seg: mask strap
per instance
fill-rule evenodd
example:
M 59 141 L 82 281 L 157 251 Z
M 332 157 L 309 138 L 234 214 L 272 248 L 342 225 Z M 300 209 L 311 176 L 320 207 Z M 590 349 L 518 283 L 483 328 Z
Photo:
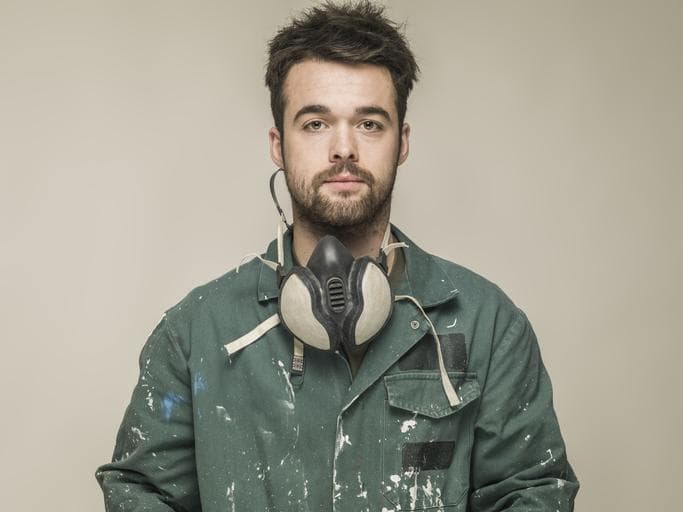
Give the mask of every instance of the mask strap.
M 384 234 L 380 248 L 379 254 L 378 261 L 387 273 L 388 271 L 388 265 L 387 258 L 390 252 L 398 248 L 403 247 L 407 248 L 409 246 L 403 242 L 399 242 L 389 243 L 390 238 L 391 234 L 391 225 L 388 221 Z
M 304 344 L 297 338 L 293 336 L 293 354 L 292 361 L 291 374 L 299 375 L 303 375 L 304 371 Z
M 436 344 L 438 362 L 442 385 L 451 407 L 457 406 L 461 401 L 449 378 L 444 362 L 440 341 L 435 328 L 432 322 L 418 301 L 414 297 L 407 295 L 397 295 L 395 298 L 396 301 L 401 300 L 410 300 L 415 304 L 427 321 L 429 325 Z
M 403 247 L 403 248 L 407 248 L 409 247 L 406 243 L 402 242 L 394 242 L 396 243 L 391 243 L 382 248 L 382 250 L 386 257 L 387 255 L 395 249 Z
M 390 222 L 387 222 L 387 224 L 383 237 L 380 249 L 383 251 L 389 244 L 390 237 L 391 235 L 391 226 Z
M 279 315 L 276 313 L 259 324 L 253 329 L 235 340 L 224 345 L 229 355 L 232 355 L 253 343 L 260 338 L 271 329 L 280 323 Z
M 239 273 L 240 266 L 248 259 L 255 257 L 274 271 L 277 272 L 284 266 L 284 245 L 283 241 L 284 231 L 291 228 L 291 224 L 287 223 L 286 217 L 277 199 L 274 184 L 276 176 L 280 172 L 284 173 L 284 169 L 280 168 L 271 175 L 269 183 L 272 198 L 280 217 L 277 226 L 277 262 L 270 261 L 265 259 L 258 254 L 254 253 L 249 253 L 242 259 L 237 267 L 236 272 Z
M 278 173 L 282 171 L 284 175 L 285 169 L 279 168 L 271 175 L 270 180 L 270 189 L 272 198 L 281 220 L 289 230 L 292 226 L 287 222 L 286 217 L 283 210 L 280 205 L 276 195 L 275 188 L 275 179 Z
M 236 269 L 236 273 L 239 273 L 240 267 L 245 261 L 251 258 L 258 258 L 262 263 L 266 265 L 273 270 L 277 272 L 279 268 L 278 263 L 268 260 L 264 258 L 258 254 L 254 253 L 249 253 L 244 256 L 238 265 Z
M 285 170 L 279 167 L 271 176 L 269 182 L 270 190 L 272 198 L 280 218 L 279 219 L 277 227 L 277 248 L 278 262 L 280 267 L 284 266 L 284 257 L 283 234 L 286 229 L 291 229 L 291 225 L 287 222 L 285 214 L 278 201 L 275 190 L 275 178 L 280 171 L 284 174 Z
M 284 231 L 286 228 L 286 222 L 283 220 L 284 216 L 278 220 L 277 227 L 277 254 L 278 264 L 281 269 L 284 265 L 284 244 L 283 239 Z M 276 271 L 279 269 L 275 269 Z

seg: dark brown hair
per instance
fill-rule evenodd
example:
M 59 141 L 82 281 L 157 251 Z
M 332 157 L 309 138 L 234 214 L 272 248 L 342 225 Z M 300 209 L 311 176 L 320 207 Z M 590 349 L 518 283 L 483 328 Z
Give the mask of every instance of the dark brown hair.
M 419 72 L 418 65 L 405 37 L 400 31 L 402 27 L 385 17 L 383 7 L 364 0 L 356 2 L 338 3 L 328 2 L 304 11 L 299 17 L 293 18 L 290 24 L 280 29 L 269 45 L 269 57 L 265 79 L 266 84 L 270 90 L 272 115 L 277 128 L 283 135 L 283 119 L 285 104 L 283 89 L 287 73 L 293 65 L 307 59 L 315 59 L 354 64 L 371 64 L 387 68 L 391 75 L 395 89 L 399 126 L 403 124 L 407 107 L 407 99 Z

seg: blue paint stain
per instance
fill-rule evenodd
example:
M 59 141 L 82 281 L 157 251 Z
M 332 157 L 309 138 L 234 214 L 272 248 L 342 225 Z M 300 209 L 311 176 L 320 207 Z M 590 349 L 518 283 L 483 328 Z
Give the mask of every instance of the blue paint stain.
M 198 393 L 198 392 L 206 390 L 207 385 L 205 379 L 201 373 L 198 373 L 194 375 L 193 384 L 193 390 L 194 394 Z
M 176 393 L 170 392 L 165 394 L 161 402 L 164 418 L 166 421 L 170 421 L 173 411 L 176 406 L 185 402 L 184 398 L 180 395 Z

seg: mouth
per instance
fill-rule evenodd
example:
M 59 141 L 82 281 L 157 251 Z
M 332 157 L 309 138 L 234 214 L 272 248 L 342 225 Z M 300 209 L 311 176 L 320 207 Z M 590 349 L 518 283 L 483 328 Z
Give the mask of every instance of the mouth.
M 366 183 L 362 178 L 348 174 L 342 174 L 331 177 L 323 183 Z
M 366 183 L 362 178 L 348 174 L 341 174 L 331 177 L 322 184 L 328 188 L 338 192 L 351 192 L 358 191 Z

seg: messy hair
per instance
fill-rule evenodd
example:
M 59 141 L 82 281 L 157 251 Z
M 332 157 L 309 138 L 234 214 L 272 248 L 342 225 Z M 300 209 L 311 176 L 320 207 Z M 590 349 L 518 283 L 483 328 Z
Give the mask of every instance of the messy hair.
M 390 72 L 396 93 L 396 105 L 400 127 L 403 123 L 407 108 L 407 99 L 419 72 L 418 65 L 400 26 L 384 16 L 384 7 L 363 0 L 355 2 L 337 3 L 327 2 L 303 11 L 299 17 L 293 18 L 290 24 L 280 29 L 269 44 L 269 56 L 265 78 L 266 85 L 270 90 L 271 109 L 276 127 L 283 134 L 283 119 L 286 99 L 283 91 L 286 74 L 294 64 L 309 59 L 323 60 L 351 64 L 370 64 L 384 67 Z

